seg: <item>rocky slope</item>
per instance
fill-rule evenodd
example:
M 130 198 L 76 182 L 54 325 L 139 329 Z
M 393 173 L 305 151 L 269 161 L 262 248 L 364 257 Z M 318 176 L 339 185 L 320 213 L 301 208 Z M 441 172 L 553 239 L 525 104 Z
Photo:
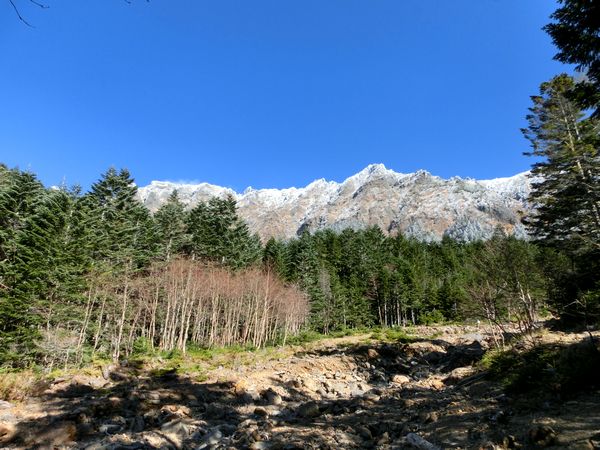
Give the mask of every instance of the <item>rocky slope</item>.
M 521 237 L 527 236 L 520 217 L 530 208 L 526 201 L 532 183 L 526 172 L 509 178 L 478 180 L 455 177 L 446 180 L 423 171 L 407 174 L 398 173 L 375 163 L 340 183 L 319 179 L 303 188 L 271 189 L 256 190 L 248 187 L 241 195 L 230 189 L 204 183 L 196 185 L 157 181 L 139 189 L 140 200 L 153 212 L 166 201 L 172 190 L 177 189 L 183 202 L 192 206 L 213 196 L 232 196 L 236 199 L 240 215 L 246 220 L 252 231 L 258 233 L 264 240 L 270 237 L 287 238 L 293 237 L 305 230 L 314 231 L 326 228 L 337 230 L 348 228 L 356 229 L 377 225 L 388 234 L 401 233 L 428 241 L 437 241 L 446 236 L 465 241 L 489 238 L 499 225 L 508 233 Z
M 407 448 L 428 449 L 483 449 L 550 448 L 595 449 L 600 445 L 600 391 L 587 391 L 568 399 L 553 394 L 541 399 L 507 395 L 499 385 L 489 380 L 476 367 L 493 339 L 486 328 L 447 326 L 413 329 L 418 335 L 398 341 L 381 341 L 368 335 L 325 340 L 304 347 L 281 349 L 282 354 L 241 353 L 228 360 L 193 360 L 193 371 L 165 369 L 166 361 L 154 369 L 134 361 L 118 366 L 105 366 L 100 370 L 41 382 L 36 396 L 17 401 L 0 401 L 0 449 L 25 449 L 149 450 L 158 449 L 228 450 L 363 449 L 398 450 Z M 540 339 L 579 342 L 587 338 L 584 334 L 569 336 L 544 333 Z M 210 365 L 201 380 L 197 368 Z

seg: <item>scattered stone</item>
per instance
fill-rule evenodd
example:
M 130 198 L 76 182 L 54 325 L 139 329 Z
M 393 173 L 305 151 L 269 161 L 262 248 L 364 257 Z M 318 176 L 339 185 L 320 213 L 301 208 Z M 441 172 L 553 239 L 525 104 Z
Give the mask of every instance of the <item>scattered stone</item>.
M 547 447 L 558 443 L 558 438 L 557 434 L 551 427 L 544 425 L 539 425 L 530 429 L 528 433 L 528 439 L 530 443 L 539 447 Z
M 445 385 L 443 381 L 439 379 L 435 378 L 429 381 L 429 386 L 434 389 L 439 390 L 441 390 L 445 388 Z
M 475 371 L 474 367 L 469 366 L 467 367 L 459 367 L 451 371 L 446 377 L 446 383 L 450 384 L 454 384 L 469 376 L 474 375 Z
M 192 413 L 190 408 L 184 405 L 169 404 L 162 407 L 161 410 L 164 413 L 168 413 L 174 415 L 178 417 L 190 417 Z
M 132 419 L 131 430 L 133 432 L 140 432 L 144 430 L 145 426 L 145 422 L 143 416 L 137 415 Z
M 0 409 L 10 409 L 14 408 L 14 406 L 13 404 L 9 402 L 4 400 L 0 400 Z
M 380 356 L 376 349 L 370 348 L 367 351 L 367 355 L 368 359 L 379 359 Z
M 76 439 L 77 433 L 77 428 L 74 422 L 56 422 L 35 436 L 35 443 L 43 443 L 51 448 L 70 444 Z
M 273 448 L 273 444 L 267 441 L 255 441 L 250 445 L 250 449 L 253 450 L 265 450 Z
M 411 445 L 416 448 L 422 450 L 441 450 L 441 448 L 431 443 L 419 435 L 415 433 L 410 433 L 405 436 L 404 440 L 407 444 Z
M 11 442 L 14 438 L 16 434 L 16 429 L 14 424 L 10 423 L 0 423 L 0 444 L 5 444 Z
M 474 342 L 472 341 L 479 342 L 484 342 L 485 340 L 484 336 L 480 333 L 468 333 L 470 334 L 465 334 L 461 336 L 460 337 L 461 340 L 465 342 Z
M 80 375 L 76 375 L 71 379 L 71 384 L 77 384 L 86 386 L 90 387 L 94 389 L 101 389 L 105 387 L 109 382 L 105 378 L 101 377 L 86 376 Z
M 532 424 L 531 430 L 518 428 L 524 418 L 519 405 L 501 397 L 493 382 L 479 377 L 466 384 L 476 370 L 471 366 L 460 366 L 448 371 L 448 363 L 459 364 L 477 354 L 478 345 L 456 345 L 457 337 L 443 338 L 431 343 L 382 345 L 372 348 L 365 344 L 349 347 L 344 355 L 336 346 L 323 352 L 316 350 L 247 367 L 237 362 L 214 371 L 208 383 L 183 375 L 170 379 L 157 378 L 131 367 L 110 369 L 126 373 L 131 383 L 110 383 L 104 378 L 81 375 L 56 380 L 42 400 L 34 397 L 16 406 L 0 399 L 0 448 L 22 444 L 27 448 L 42 448 L 38 436 L 44 436 L 56 448 L 77 448 L 93 450 L 139 450 L 147 448 L 216 450 L 240 448 L 278 450 L 306 449 L 365 448 L 434 450 L 440 447 L 486 449 L 540 448 L 561 445 L 576 450 L 591 450 L 597 448 L 598 439 L 579 430 L 577 435 L 562 426 L 565 416 L 547 421 L 560 435 L 550 428 Z M 543 414 L 552 417 L 559 405 L 554 400 Z M 57 436 L 45 433 L 53 426 L 52 417 L 58 425 Z M 61 395 L 63 391 L 83 393 L 82 397 Z M 524 433 L 519 443 L 510 433 Z M 578 400 L 568 407 L 572 409 L 580 404 Z M 66 426 L 71 421 L 76 431 Z M 99 391 L 101 385 L 110 389 Z
M 600 433 L 597 433 L 589 439 L 589 441 L 595 450 L 596 449 L 600 449 Z
M 391 377 L 393 378 L 391 379 L 392 383 L 400 385 L 403 385 L 409 383 L 411 380 L 408 376 L 399 374 L 397 374 Z
M 314 402 L 308 402 L 301 405 L 300 406 L 298 410 L 298 414 L 302 417 L 307 418 L 312 418 L 316 417 L 320 415 L 320 410 L 318 405 Z
M 98 429 L 100 433 L 107 434 L 113 434 L 117 433 L 122 429 L 121 425 L 112 423 L 107 423 L 109 424 L 104 424 L 99 427 Z
M 364 396 L 363 398 L 365 402 L 371 404 L 375 404 L 379 402 L 381 398 L 379 394 L 378 396 L 375 392 L 370 392 L 365 395 Z
M 102 368 L 101 369 L 103 378 L 106 380 L 109 380 L 110 378 L 110 373 L 116 369 L 116 365 L 112 364 L 108 364 L 110 365 L 102 366 Z
M 254 410 L 254 414 L 258 416 L 265 417 L 267 417 L 269 414 L 267 410 L 265 408 L 261 407 L 256 407 Z
M 276 406 L 282 404 L 283 400 L 280 394 L 279 394 L 275 391 L 273 389 L 269 388 L 263 394 L 263 395 L 268 403 L 268 404 Z
M 233 393 L 237 396 L 242 396 L 246 395 L 249 389 L 249 385 L 247 381 L 247 380 L 242 379 L 237 381 L 236 381 L 233 386 Z
M 361 437 L 366 440 L 370 440 L 373 438 L 371 430 L 367 427 L 363 425 L 356 426 L 356 430 Z
M 223 436 L 219 429 L 216 429 L 204 436 L 201 440 L 197 449 L 200 450 L 207 448 L 207 447 L 215 445 L 219 443 Z
M 518 444 L 516 439 L 515 436 L 511 435 L 506 435 L 502 440 L 502 444 L 504 448 L 508 449 L 512 449 L 517 448 Z
M 423 418 L 423 421 L 426 423 L 434 423 L 438 421 L 439 419 L 439 414 L 435 411 L 427 413 L 426 413 Z
M 594 446 L 592 442 L 589 440 L 581 440 L 583 441 L 578 441 L 570 444 L 568 447 L 569 450 L 595 450 L 600 447 Z
M 383 433 L 377 442 L 377 445 L 382 446 L 383 446 L 389 443 L 390 441 L 390 437 L 388 432 L 387 431 Z

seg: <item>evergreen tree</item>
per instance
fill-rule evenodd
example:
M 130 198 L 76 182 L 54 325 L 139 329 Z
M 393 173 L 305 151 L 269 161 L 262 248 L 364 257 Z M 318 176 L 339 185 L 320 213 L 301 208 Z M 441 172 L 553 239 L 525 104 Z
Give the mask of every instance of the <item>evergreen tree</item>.
M 137 188 L 127 169 L 118 170 L 111 168 L 102 175 L 99 181 L 93 184 L 91 190 L 86 196 L 84 204 L 89 209 L 90 223 L 96 235 L 94 245 L 94 258 L 98 261 L 108 265 L 113 269 L 131 272 L 145 266 L 156 252 L 156 234 L 153 222 L 148 211 L 136 198 Z
M 263 252 L 263 258 L 262 258 L 264 266 L 273 270 L 277 274 L 285 280 L 287 277 L 287 251 L 286 253 L 287 248 L 284 243 L 272 237 L 266 242 Z
M 180 200 L 176 189 L 170 195 L 166 203 L 160 207 L 158 211 L 154 214 L 154 220 L 156 224 L 160 246 L 159 254 L 168 262 L 175 254 L 181 253 L 188 244 L 189 236 L 187 233 L 187 213 L 183 204 Z
M 590 313 L 600 307 L 600 301 L 594 293 L 599 291 L 600 273 L 600 158 L 598 151 L 600 147 L 600 121 L 592 117 L 588 119 L 576 104 L 567 97 L 574 85 L 573 79 L 566 75 L 560 75 L 541 85 L 540 95 L 532 97 L 533 105 L 527 118 L 529 125 L 523 132 L 532 145 L 533 150 L 527 154 L 541 159 L 533 165 L 532 174 L 539 177 L 533 184 L 530 200 L 536 207 L 536 212 L 525 220 L 534 237 L 544 244 L 553 246 L 566 252 L 571 258 L 576 269 L 569 284 L 576 286 L 573 298 L 563 298 L 554 305 L 564 316 Z M 586 307 L 582 309 L 581 300 L 586 298 L 598 299 L 586 303 Z
M 127 328 L 131 324 L 127 320 L 131 306 L 131 291 L 134 278 L 142 270 L 146 268 L 157 251 L 157 240 L 153 222 L 148 210 L 136 199 L 137 189 L 128 171 L 124 169 L 118 171 L 111 168 L 95 183 L 83 203 L 89 216 L 88 224 L 95 236 L 93 243 L 94 277 L 110 276 L 113 280 L 114 290 L 105 294 L 109 299 L 107 308 L 111 318 L 111 327 L 102 336 L 98 335 L 98 339 L 105 339 L 114 360 L 118 360 L 124 345 Z
M 31 299 L 21 287 L 21 282 L 26 279 L 26 265 L 19 259 L 22 255 L 28 219 L 35 213 L 39 200 L 46 193 L 43 187 L 33 174 L 9 168 L 0 164 L 0 364 L 8 362 L 19 365 L 28 363 L 32 354 L 33 344 L 38 335 L 37 330 L 39 316 Z
M 583 113 L 566 95 L 574 84 L 572 78 L 566 75 L 559 75 L 548 82 L 541 84 L 540 95 L 532 97 L 533 105 L 527 118 L 529 125 L 523 132 L 525 136 L 531 143 L 533 150 L 525 154 L 542 158 L 533 165 L 532 174 L 540 178 L 534 182 L 530 199 L 536 206 L 536 213 L 528 219 L 529 228 L 538 239 L 562 247 L 568 247 L 574 251 L 585 251 L 590 248 L 600 248 L 600 161 L 598 151 L 600 147 L 600 124 L 596 119 L 585 118 Z
M 257 261 L 261 254 L 261 246 L 259 236 L 251 234 L 245 222 L 237 215 L 235 199 L 230 196 L 224 199 L 213 197 L 207 203 L 201 202 L 191 210 L 187 222 L 191 238 L 190 249 L 193 256 L 198 258 L 210 260 L 235 268 L 245 267 Z
M 85 275 L 89 269 L 91 262 L 89 247 L 90 238 L 82 211 L 78 206 L 78 190 L 52 189 L 40 197 L 35 213 L 28 218 L 20 243 L 21 250 L 17 266 L 21 275 L 15 294 L 21 298 L 25 298 L 35 312 L 40 327 L 44 332 L 37 344 L 37 351 L 46 363 L 53 361 L 59 361 L 66 364 L 76 353 L 73 343 L 77 340 L 83 317 L 83 304 L 86 281 Z
M 583 108 L 594 108 L 596 116 L 600 115 L 600 5 L 597 0 L 558 0 L 561 5 L 550 17 L 557 21 L 547 25 L 543 28 L 548 32 L 559 51 L 554 58 L 564 63 L 576 65 L 576 69 L 585 73 L 586 79 L 574 85 L 570 92 Z

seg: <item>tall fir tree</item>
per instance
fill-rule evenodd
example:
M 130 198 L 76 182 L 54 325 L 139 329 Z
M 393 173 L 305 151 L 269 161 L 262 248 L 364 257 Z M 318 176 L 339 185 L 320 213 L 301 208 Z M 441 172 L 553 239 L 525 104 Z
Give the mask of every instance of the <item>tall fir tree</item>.
M 548 32 L 559 51 L 555 56 L 555 59 L 567 64 L 575 64 L 577 70 L 584 73 L 586 77 L 569 90 L 569 96 L 577 101 L 582 107 L 595 109 L 594 116 L 600 116 L 600 3 L 596 0 L 559 0 L 560 7 L 550 16 L 555 21 L 545 26 L 544 30 Z
M 15 169 L 10 169 L 0 164 L 0 364 L 9 362 L 18 365 L 27 364 L 33 355 L 34 341 L 38 337 L 37 328 L 40 318 L 28 292 L 22 288 L 21 282 L 26 279 L 26 267 L 21 258 L 23 251 L 23 242 L 27 235 L 27 222 L 35 213 L 40 200 L 45 194 L 44 187 L 33 174 Z
M 188 246 L 189 240 L 189 236 L 186 223 L 188 214 L 184 205 L 179 198 L 177 190 L 174 190 L 170 195 L 166 203 L 160 207 L 153 217 L 156 225 L 160 246 L 159 253 L 164 260 L 169 261 L 173 256 L 182 252 Z
M 106 263 L 115 270 L 125 270 L 130 271 L 138 269 L 147 264 L 157 251 L 156 238 L 156 231 L 149 212 L 136 198 L 137 188 L 127 169 L 118 170 L 111 168 L 102 175 L 99 181 L 93 184 L 91 190 L 87 195 L 85 205 L 89 208 L 90 223 L 96 234 L 94 253 L 96 261 Z
M 190 238 L 190 253 L 195 257 L 208 260 L 234 268 L 240 268 L 248 266 L 259 260 L 262 251 L 259 236 L 251 234 L 246 223 L 237 214 L 235 199 L 230 196 L 224 199 L 213 197 L 207 202 L 201 202 L 190 211 L 187 221 Z
M 113 283 L 117 289 L 110 297 L 110 306 L 112 313 L 112 330 L 106 330 L 106 338 L 113 360 L 118 360 L 124 347 L 124 341 L 129 323 L 127 319 L 131 307 L 130 294 L 135 277 L 146 268 L 156 254 L 158 245 L 154 223 L 149 212 L 136 198 L 137 188 L 128 171 L 111 168 L 94 185 L 83 201 L 89 216 L 89 225 L 95 235 L 93 251 L 95 277 L 109 276 L 113 278 Z
M 539 158 L 532 168 L 534 179 L 530 200 L 535 206 L 535 212 L 525 220 L 535 239 L 563 251 L 571 257 L 574 269 L 569 277 L 560 281 L 572 286 L 565 290 L 566 297 L 554 299 L 554 305 L 563 317 L 600 316 L 600 120 L 594 117 L 586 117 L 580 107 L 570 99 L 569 95 L 575 84 L 572 78 L 563 74 L 541 85 L 540 94 L 532 97 L 533 104 L 527 117 L 528 127 L 522 131 L 531 144 L 533 150 L 525 154 Z
M 529 228 L 538 239 L 569 250 L 576 253 L 584 253 L 594 249 L 600 250 L 600 159 L 599 155 L 600 141 L 600 122 L 592 118 L 586 118 L 583 112 L 567 95 L 574 85 L 573 78 L 563 74 L 555 77 L 548 82 L 542 83 L 539 95 L 532 97 L 533 104 L 527 117 L 528 127 L 522 131 L 531 144 L 533 150 L 524 154 L 540 158 L 533 164 L 532 173 L 534 179 L 530 200 L 536 205 L 536 212 L 526 220 Z

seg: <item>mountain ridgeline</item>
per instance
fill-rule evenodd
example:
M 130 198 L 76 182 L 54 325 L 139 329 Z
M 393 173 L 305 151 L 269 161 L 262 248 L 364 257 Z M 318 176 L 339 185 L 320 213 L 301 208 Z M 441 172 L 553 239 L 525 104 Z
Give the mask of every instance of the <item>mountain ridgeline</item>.
M 525 239 L 527 233 L 520 220 L 531 208 L 527 201 L 531 188 L 531 180 L 525 172 L 509 178 L 485 180 L 455 177 L 446 180 L 423 171 L 407 174 L 398 173 L 380 164 L 373 164 L 340 183 L 323 179 L 317 180 L 302 188 L 246 190 L 240 194 L 228 188 L 207 184 L 185 184 L 154 180 L 150 185 L 138 189 L 139 198 L 151 211 L 155 211 L 166 202 L 172 191 L 177 190 L 181 201 L 189 208 L 214 196 L 223 197 L 231 196 L 236 200 L 238 212 L 248 225 L 251 232 L 256 233 L 266 242 L 269 238 L 286 239 L 301 235 L 303 231 L 313 232 L 325 229 L 340 231 L 347 228 L 362 229 L 375 225 L 389 235 L 399 234 L 429 242 L 440 242 L 444 236 L 460 241 L 468 242 L 490 239 L 499 226 L 506 234 Z

